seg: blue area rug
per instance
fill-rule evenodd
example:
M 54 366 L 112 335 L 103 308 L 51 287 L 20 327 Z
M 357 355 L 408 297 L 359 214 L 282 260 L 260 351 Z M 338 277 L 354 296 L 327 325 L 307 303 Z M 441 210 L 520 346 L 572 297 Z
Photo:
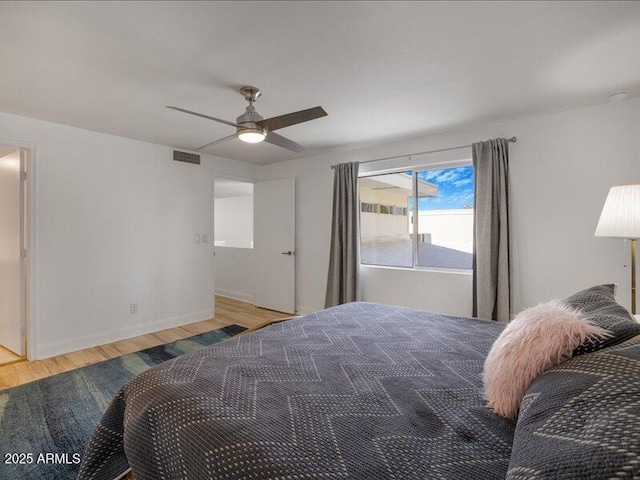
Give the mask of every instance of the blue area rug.
M 79 462 L 91 433 L 113 397 L 128 380 L 151 367 L 178 356 L 231 337 L 246 329 L 237 325 L 231 325 L 226 327 L 178 341 L 158 346 L 5 390 L 0 392 L 0 479 L 12 479 L 63 480 L 76 478 L 79 467 Z

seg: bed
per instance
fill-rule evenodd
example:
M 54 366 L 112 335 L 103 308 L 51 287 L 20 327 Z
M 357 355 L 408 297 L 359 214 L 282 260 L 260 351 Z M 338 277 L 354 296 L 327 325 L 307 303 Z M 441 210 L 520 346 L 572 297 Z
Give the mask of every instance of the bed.
M 359 301 L 280 323 L 179 357 L 144 372 L 122 388 L 111 403 L 92 436 L 82 461 L 79 479 L 116 479 L 130 468 L 138 480 L 155 479 L 458 479 L 551 478 L 545 459 L 531 459 L 530 446 L 541 440 L 530 427 L 555 412 L 544 398 L 548 394 L 557 399 L 557 386 L 545 383 L 525 399 L 529 410 L 538 413 L 523 426 L 505 419 L 492 412 L 483 400 L 481 375 L 485 356 L 505 325 L 485 320 L 463 318 Z M 626 455 L 618 452 L 609 473 L 624 472 L 628 478 L 640 478 L 638 443 Z M 623 343 L 605 352 L 610 355 L 630 355 L 632 364 L 640 359 L 640 347 Z M 569 399 L 597 383 L 590 365 L 583 385 L 567 393 Z M 626 413 L 627 428 L 640 433 L 637 404 Z M 578 369 L 554 374 L 561 385 L 570 377 L 583 377 Z M 607 462 L 615 447 L 592 447 Z M 628 398 L 640 398 L 637 373 Z M 627 364 L 616 378 L 632 376 Z M 555 455 L 566 439 L 545 440 L 556 442 Z M 512 446 L 519 445 L 515 462 L 512 458 Z M 561 457 L 554 468 L 566 468 Z M 580 356 L 603 356 L 603 351 Z M 513 440 L 519 434 L 528 441 Z M 561 410 L 566 401 L 554 407 Z

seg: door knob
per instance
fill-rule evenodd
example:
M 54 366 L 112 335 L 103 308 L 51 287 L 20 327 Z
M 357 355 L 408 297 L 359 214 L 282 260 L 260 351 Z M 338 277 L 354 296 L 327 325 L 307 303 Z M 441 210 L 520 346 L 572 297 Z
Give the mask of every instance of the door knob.
M 290 250 L 288 251 L 280 253 L 283 255 L 287 255 L 290 256 L 295 255 L 295 252 L 294 252 Z

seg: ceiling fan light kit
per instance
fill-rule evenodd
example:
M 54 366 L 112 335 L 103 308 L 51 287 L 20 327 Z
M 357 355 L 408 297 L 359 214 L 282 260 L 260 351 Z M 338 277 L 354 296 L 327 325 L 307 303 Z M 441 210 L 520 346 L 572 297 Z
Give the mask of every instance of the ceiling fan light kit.
M 249 104 L 246 108 L 245 113 L 237 117 L 235 123 L 173 106 L 167 106 L 167 108 L 232 126 L 236 127 L 236 134 L 208 143 L 196 149 L 196 152 L 213 145 L 225 142 L 237 137 L 242 141 L 248 143 L 258 143 L 263 141 L 297 152 L 303 152 L 306 148 L 272 131 L 328 115 L 321 106 L 316 107 L 270 118 L 265 120 L 255 109 L 253 103 L 263 94 L 259 88 L 250 86 L 243 86 L 239 90 Z
M 261 142 L 265 139 L 266 135 L 265 130 L 251 129 L 238 129 L 238 138 L 242 141 L 248 143 L 257 143 Z

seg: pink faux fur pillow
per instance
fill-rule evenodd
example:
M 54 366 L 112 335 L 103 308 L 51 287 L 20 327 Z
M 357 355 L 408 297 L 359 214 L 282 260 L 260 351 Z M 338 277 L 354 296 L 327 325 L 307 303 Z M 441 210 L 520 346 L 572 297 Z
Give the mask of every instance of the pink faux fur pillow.
M 609 336 L 610 332 L 585 321 L 581 313 L 567 306 L 560 301 L 554 300 L 522 311 L 512 320 L 494 343 L 485 362 L 483 377 L 485 388 L 485 396 L 490 407 L 498 414 L 511 420 L 516 417 L 521 401 L 531 383 L 546 370 L 560 363 L 571 356 L 574 349 L 584 342 L 586 338 L 594 336 L 599 337 Z

